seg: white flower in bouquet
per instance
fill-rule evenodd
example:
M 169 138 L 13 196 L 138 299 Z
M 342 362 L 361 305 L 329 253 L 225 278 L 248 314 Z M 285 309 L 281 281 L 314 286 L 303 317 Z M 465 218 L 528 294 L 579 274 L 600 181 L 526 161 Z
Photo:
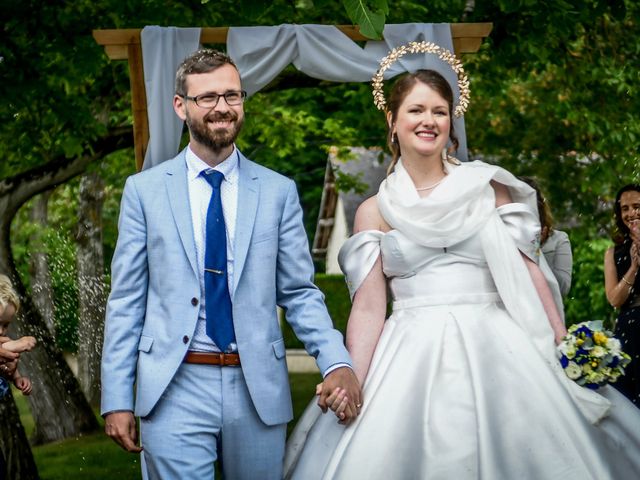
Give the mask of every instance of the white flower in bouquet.
M 570 361 L 566 367 L 564 369 L 567 376 L 573 380 L 575 380 L 582 376 L 583 373 L 581 368 L 574 362 Z
M 613 337 L 608 339 L 606 347 L 612 354 L 620 354 L 622 350 L 622 346 L 620 341 L 617 338 Z

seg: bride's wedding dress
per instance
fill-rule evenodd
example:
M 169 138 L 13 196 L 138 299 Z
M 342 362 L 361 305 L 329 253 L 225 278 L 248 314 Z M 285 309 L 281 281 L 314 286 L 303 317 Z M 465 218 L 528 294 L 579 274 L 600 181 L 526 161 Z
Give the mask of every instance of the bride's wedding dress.
M 353 235 L 345 244 L 339 257 L 353 295 L 380 254 L 393 296 L 393 313 L 385 324 L 363 387 L 364 406 L 358 419 L 349 427 L 340 426 L 332 414 L 322 415 L 312 401 L 289 441 L 285 468 L 289 479 L 444 479 L 537 479 L 632 479 L 640 477 L 640 411 L 609 386 L 596 392 L 578 386 L 567 378 L 556 359 L 553 334 L 520 252 L 539 262 L 561 306 L 556 282 L 540 254 L 536 240 L 539 229 L 535 208 L 535 192 L 504 170 L 478 161 L 458 166 L 445 163 L 449 175 L 427 198 L 420 198 L 401 162 L 380 188 L 377 201 L 382 215 L 393 229 L 388 232 L 366 231 Z M 508 186 L 514 203 L 496 208 L 492 179 Z

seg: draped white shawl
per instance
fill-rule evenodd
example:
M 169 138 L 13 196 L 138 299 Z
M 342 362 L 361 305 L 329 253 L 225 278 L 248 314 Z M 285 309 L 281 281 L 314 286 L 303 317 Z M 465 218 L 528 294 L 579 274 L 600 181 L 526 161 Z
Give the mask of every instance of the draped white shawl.
M 520 251 L 539 265 L 553 293 L 559 312 L 563 316 L 563 307 L 558 285 L 539 248 L 539 227 L 535 193 L 533 189 L 504 169 L 478 161 L 455 165 L 445 162 L 448 177 L 427 197 L 421 198 L 400 160 L 392 174 L 381 184 L 377 198 L 380 211 L 386 222 L 419 245 L 442 248 L 453 245 L 474 235 L 479 235 L 486 260 L 501 298 L 509 314 L 529 336 L 542 356 L 561 380 L 589 422 L 596 423 L 606 415 L 611 403 L 598 393 L 579 386 L 568 378 L 562 369 L 556 356 L 553 332 L 528 270 L 521 256 Z M 378 256 L 381 232 L 361 232 L 346 242 L 339 256 L 352 296 L 363 281 Z M 513 203 L 495 208 L 495 191 L 490 184 L 491 179 L 508 187 Z

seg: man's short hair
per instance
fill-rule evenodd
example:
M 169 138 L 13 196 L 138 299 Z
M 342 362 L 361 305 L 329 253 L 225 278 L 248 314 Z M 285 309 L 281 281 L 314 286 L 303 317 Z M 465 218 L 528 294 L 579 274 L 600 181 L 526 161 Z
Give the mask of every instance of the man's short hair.
M 177 69 L 175 80 L 175 93 L 183 96 L 187 94 L 186 81 L 186 77 L 191 74 L 199 74 L 211 72 L 226 64 L 232 65 L 237 71 L 237 67 L 231 58 L 224 53 L 211 49 L 200 49 L 186 57 Z

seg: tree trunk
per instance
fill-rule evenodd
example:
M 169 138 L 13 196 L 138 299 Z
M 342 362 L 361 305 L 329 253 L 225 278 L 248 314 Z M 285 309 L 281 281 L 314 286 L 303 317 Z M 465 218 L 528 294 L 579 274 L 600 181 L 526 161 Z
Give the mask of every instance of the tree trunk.
M 102 208 L 104 197 L 104 183 L 97 173 L 93 172 L 85 175 L 81 178 L 77 237 L 77 253 L 76 258 L 78 277 L 79 309 L 78 344 L 78 378 L 89 403 L 94 406 L 100 405 L 100 368 L 106 301 L 107 296 L 104 278 L 104 265 L 102 235 Z
M 15 269 L 11 269 L 12 281 L 22 301 L 18 321 L 12 323 L 16 337 L 31 335 L 37 338 L 38 344 L 34 350 L 20 355 L 19 366 L 22 373 L 31 378 L 33 385 L 33 393 L 28 398 L 35 425 L 34 433 L 31 440 L 33 444 L 41 444 L 96 431 L 100 429 L 94 413 L 81 390 L 78 382 L 57 347 L 38 311 L 16 274 Z
M 98 162 L 110 153 L 132 145 L 131 128 L 114 130 L 87 147 L 83 155 L 70 159 L 63 156 L 34 169 L 19 173 L 12 177 L 0 180 L 0 270 L 11 278 L 22 301 L 22 307 L 11 328 L 16 336 L 33 335 L 39 342 L 33 351 L 21 355 L 19 363 L 22 373 L 32 378 L 33 394 L 28 397 L 36 428 L 31 442 L 36 444 L 45 443 L 96 431 L 100 426 L 76 379 L 56 345 L 46 325 L 19 277 L 12 253 L 10 237 L 10 226 L 19 208 L 36 195 L 52 188 L 84 172 L 90 163 Z M 8 412 L 7 421 L 16 423 L 19 417 L 11 418 L 12 412 Z
M 99 427 L 94 413 L 81 390 L 78 382 L 63 357 L 40 314 L 26 290 L 17 272 L 11 251 L 9 225 L 3 222 L 0 232 L 0 270 L 10 277 L 21 300 L 21 308 L 11 328 L 15 337 L 30 335 L 37 339 L 38 344 L 34 350 L 20 355 L 19 366 L 21 373 L 31 378 L 34 392 L 28 398 L 35 425 L 32 444 L 40 444 L 55 441 L 85 433 L 97 431 Z M 0 193 L 0 218 L 6 222 L 6 212 L 2 207 L 10 203 L 10 199 Z
M 9 393 L 0 399 L 0 479 L 6 479 L 35 480 L 39 479 L 37 468 L 24 428 L 19 418 L 19 414 L 11 390 Z
M 42 316 L 52 336 L 55 337 L 55 331 L 54 314 L 55 316 L 52 284 L 49 266 L 49 262 L 42 232 L 48 225 L 48 201 L 52 191 L 49 190 L 35 197 L 33 206 L 31 210 L 31 221 L 40 227 L 37 232 L 32 235 L 30 240 L 31 256 L 30 266 L 31 282 L 31 288 L 34 304 Z

